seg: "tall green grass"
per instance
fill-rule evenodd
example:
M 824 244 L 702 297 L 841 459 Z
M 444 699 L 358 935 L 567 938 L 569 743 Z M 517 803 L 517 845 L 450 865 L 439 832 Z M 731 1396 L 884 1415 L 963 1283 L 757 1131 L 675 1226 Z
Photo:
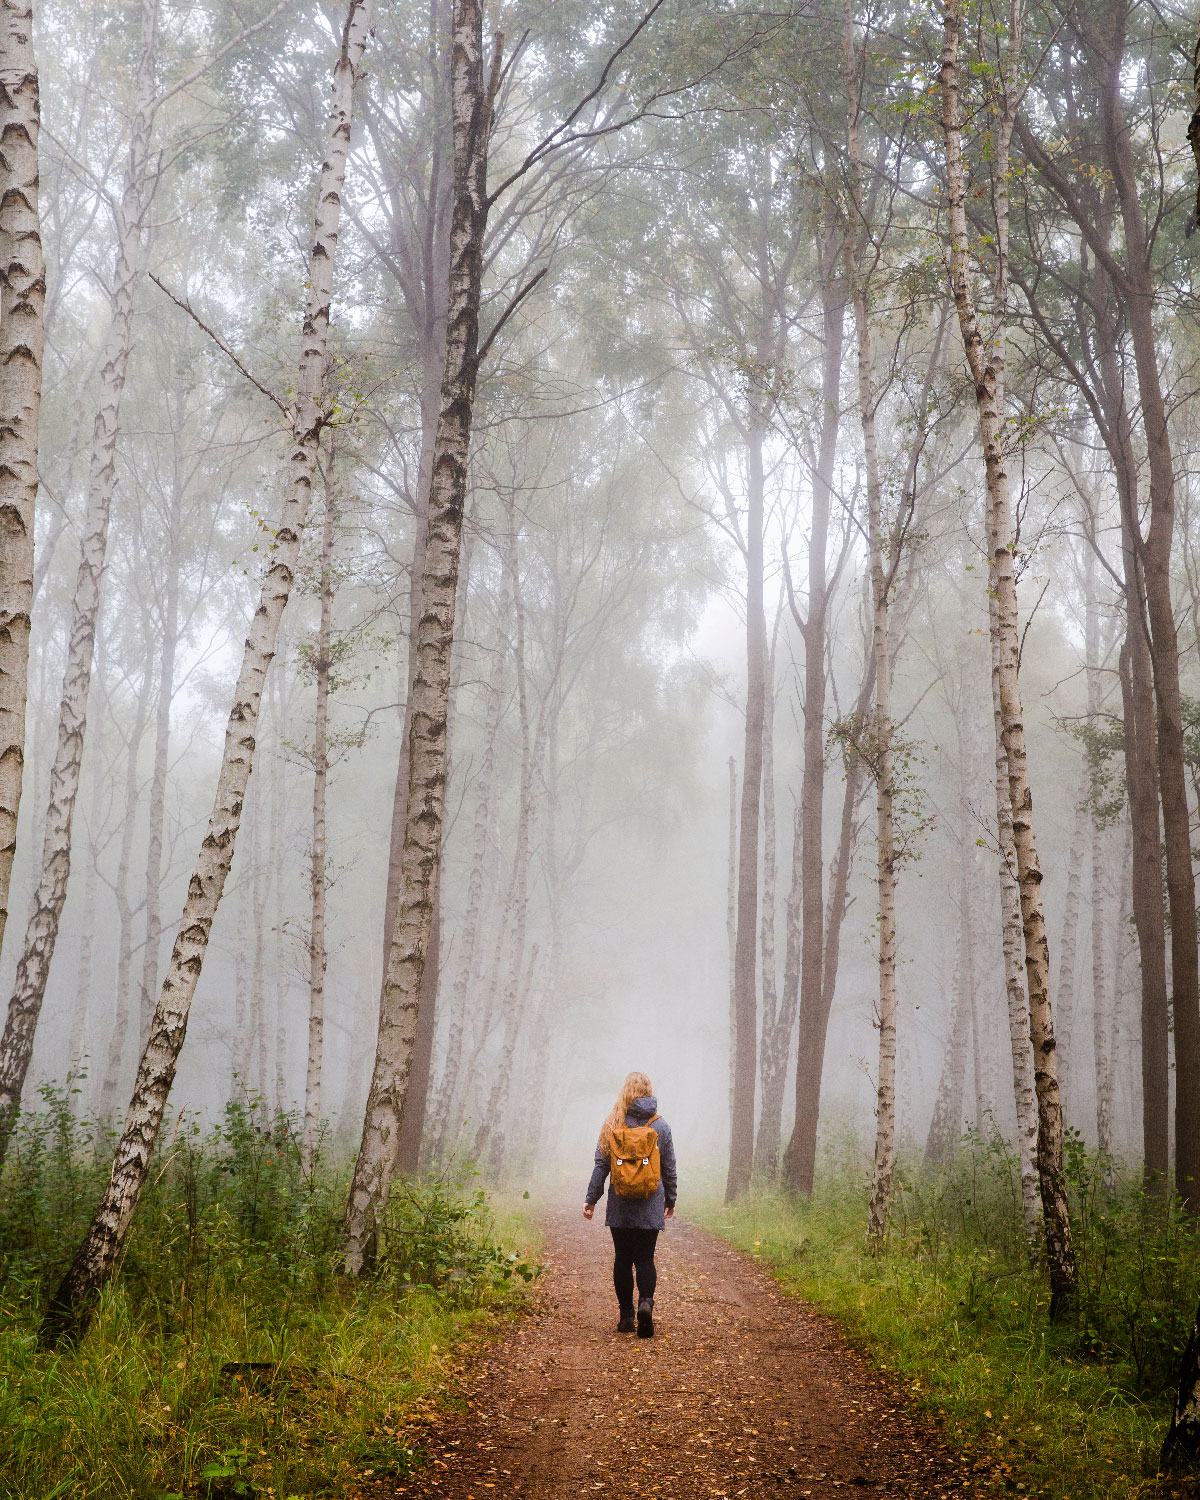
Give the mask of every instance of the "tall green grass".
M 0 1182 L 0 1496 L 36 1500 L 66 1495 L 107 1500 L 163 1500 L 165 1496 L 239 1497 L 338 1496 L 367 1476 L 404 1475 L 419 1461 L 412 1440 L 436 1392 L 445 1390 L 465 1345 L 491 1318 L 515 1306 L 538 1267 L 505 1244 L 482 1193 L 466 1181 L 439 1179 L 398 1185 L 382 1228 L 376 1274 L 365 1284 L 347 1285 L 335 1272 L 346 1176 L 332 1160 L 304 1172 L 294 1122 L 252 1104 L 232 1103 L 217 1127 L 181 1121 L 161 1147 L 116 1280 L 105 1293 L 91 1330 L 78 1348 L 48 1354 L 36 1339 L 44 1299 L 75 1250 L 106 1175 L 110 1142 L 72 1114 L 70 1090 L 45 1089 L 41 1109 L 23 1117 Z
M 796 1202 L 762 1193 L 728 1207 L 709 1206 L 704 1221 L 767 1265 L 786 1288 L 828 1310 L 914 1401 L 941 1423 L 952 1445 L 975 1460 L 978 1492 L 1038 1495 L 1053 1500 L 1125 1500 L 1132 1496 L 1199 1492 L 1187 1482 L 1169 1484 L 1157 1478 L 1157 1464 L 1182 1349 L 1200 1296 L 1200 1233 L 1169 1197 L 1154 1198 L 1072 1140 L 1067 1153 L 1080 1286 L 1078 1305 L 1067 1320 L 1051 1324 L 1046 1278 L 1038 1255 L 1031 1261 L 1022 1223 L 1017 1164 L 1004 1142 L 968 1136 L 950 1167 L 936 1171 L 901 1162 L 887 1243 L 879 1256 L 867 1252 L 865 1230 L 870 1170 L 849 1147 L 829 1153 L 812 1200 Z

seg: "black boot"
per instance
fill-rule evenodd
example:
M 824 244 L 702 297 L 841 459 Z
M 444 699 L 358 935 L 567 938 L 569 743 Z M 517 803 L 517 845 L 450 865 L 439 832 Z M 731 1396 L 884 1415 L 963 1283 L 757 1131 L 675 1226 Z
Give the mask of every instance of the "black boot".
M 632 1310 L 628 1310 L 622 1309 L 617 1331 L 620 1333 L 631 1333 L 636 1331 L 637 1327 L 637 1323 Z
M 654 1336 L 653 1310 L 653 1298 L 643 1298 L 638 1302 L 637 1317 L 637 1333 L 639 1338 L 650 1338 Z

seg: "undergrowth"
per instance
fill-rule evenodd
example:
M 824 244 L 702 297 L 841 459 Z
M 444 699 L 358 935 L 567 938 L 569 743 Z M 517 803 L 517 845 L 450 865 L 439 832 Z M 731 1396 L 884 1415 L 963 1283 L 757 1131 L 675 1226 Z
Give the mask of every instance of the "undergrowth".
M 441 1178 L 398 1185 L 381 1228 L 376 1272 L 368 1281 L 348 1285 L 336 1272 L 346 1175 L 331 1161 L 304 1171 L 294 1121 L 253 1104 L 233 1103 L 216 1127 L 180 1120 L 157 1154 L 117 1278 L 105 1293 L 91 1329 L 77 1349 L 47 1353 L 36 1338 L 44 1303 L 82 1236 L 108 1170 L 110 1142 L 72 1114 L 70 1091 L 46 1088 L 41 1109 L 23 1116 L 0 1180 L 0 1498 L 46 1500 L 61 1496 L 105 1500 L 342 1495 L 371 1477 L 405 1475 L 419 1462 L 410 1437 L 462 1358 L 464 1346 L 489 1318 L 515 1306 L 538 1267 L 506 1246 L 484 1197 L 469 1181 Z
M 885 1249 L 869 1254 L 864 1237 L 871 1170 L 848 1148 L 829 1153 L 812 1199 L 797 1201 L 759 1192 L 727 1208 L 709 1207 L 704 1221 L 766 1264 L 785 1287 L 830 1311 L 919 1406 L 936 1416 L 952 1445 L 974 1459 L 978 1494 L 1035 1494 L 1051 1500 L 1114 1500 L 1178 1492 L 1155 1474 L 1180 1359 L 1200 1294 L 1200 1233 L 1167 1195 L 1152 1196 L 1073 1140 L 1067 1150 L 1073 1225 L 1080 1277 L 1079 1302 L 1067 1319 L 1050 1323 L 1047 1280 L 1038 1253 L 1031 1259 L 1023 1227 L 1017 1162 L 1003 1140 L 966 1137 L 952 1164 L 937 1170 L 901 1161 Z

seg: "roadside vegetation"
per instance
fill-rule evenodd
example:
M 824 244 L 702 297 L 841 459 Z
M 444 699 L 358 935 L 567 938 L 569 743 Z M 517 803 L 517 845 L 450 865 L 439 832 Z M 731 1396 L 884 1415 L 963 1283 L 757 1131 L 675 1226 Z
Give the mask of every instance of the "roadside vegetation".
M 1067 1157 L 1079 1272 L 1079 1297 L 1071 1316 L 1051 1324 L 1045 1266 L 1031 1261 L 1023 1229 L 1018 1164 L 1004 1141 L 966 1137 L 950 1166 L 934 1171 L 913 1160 L 898 1162 L 895 1200 L 885 1245 L 873 1255 L 864 1234 L 872 1168 L 847 1149 L 830 1156 L 808 1200 L 756 1193 L 726 1208 L 712 1201 L 700 1220 L 761 1261 L 787 1290 L 830 1313 L 917 1408 L 936 1421 L 953 1447 L 975 1459 L 979 1494 L 1025 1494 L 1055 1500 L 1126 1500 L 1130 1497 L 1189 1493 L 1157 1478 L 1157 1464 L 1184 1349 L 1200 1294 L 1200 1228 L 1168 1197 L 1148 1197 L 1141 1186 L 1068 1137 Z
M 514 1247 L 526 1237 L 517 1216 L 495 1214 L 470 1177 L 429 1179 L 393 1189 L 373 1275 L 349 1285 L 336 1272 L 349 1165 L 330 1160 L 303 1171 L 298 1121 L 247 1104 L 230 1104 L 221 1123 L 206 1129 L 183 1118 L 165 1135 L 115 1282 L 104 1292 L 95 1321 L 79 1347 L 46 1353 L 37 1339 L 44 1301 L 77 1245 L 107 1169 L 110 1143 L 73 1115 L 70 1091 L 42 1090 L 42 1108 L 23 1116 L 0 1182 L 0 1495 L 7 1497 L 93 1497 L 97 1500 L 342 1495 L 375 1477 L 404 1475 L 417 1463 L 413 1435 L 440 1404 L 469 1343 L 518 1306 L 539 1268 Z

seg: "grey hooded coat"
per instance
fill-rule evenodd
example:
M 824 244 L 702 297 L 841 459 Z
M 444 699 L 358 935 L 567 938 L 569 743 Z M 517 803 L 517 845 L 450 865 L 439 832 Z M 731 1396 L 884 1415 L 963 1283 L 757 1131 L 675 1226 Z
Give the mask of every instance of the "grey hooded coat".
M 610 1185 L 608 1190 L 605 1220 L 606 1227 L 662 1230 L 665 1224 L 664 1213 L 666 1208 L 674 1208 L 677 1196 L 677 1180 L 676 1159 L 671 1130 L 666 1121 L 661 1118 L 653 1121 L 651 1128 L 658 1134 L 661 1171 L 660 1186 L 649 1199 L 635 1200 L 617 1196 Z M 598 1144 L 595 1153 L 595 1163 L 586 1194 L 586 1203 L 593 1204 L 599 1202 L 610 1167 L 608 1155 L 602 1144 Z M 626 1116 L 626 1126 L 645 1126 L 657 1112 L 657 1099 L 653 1096 L 644 1096 L 634 1100 Z

